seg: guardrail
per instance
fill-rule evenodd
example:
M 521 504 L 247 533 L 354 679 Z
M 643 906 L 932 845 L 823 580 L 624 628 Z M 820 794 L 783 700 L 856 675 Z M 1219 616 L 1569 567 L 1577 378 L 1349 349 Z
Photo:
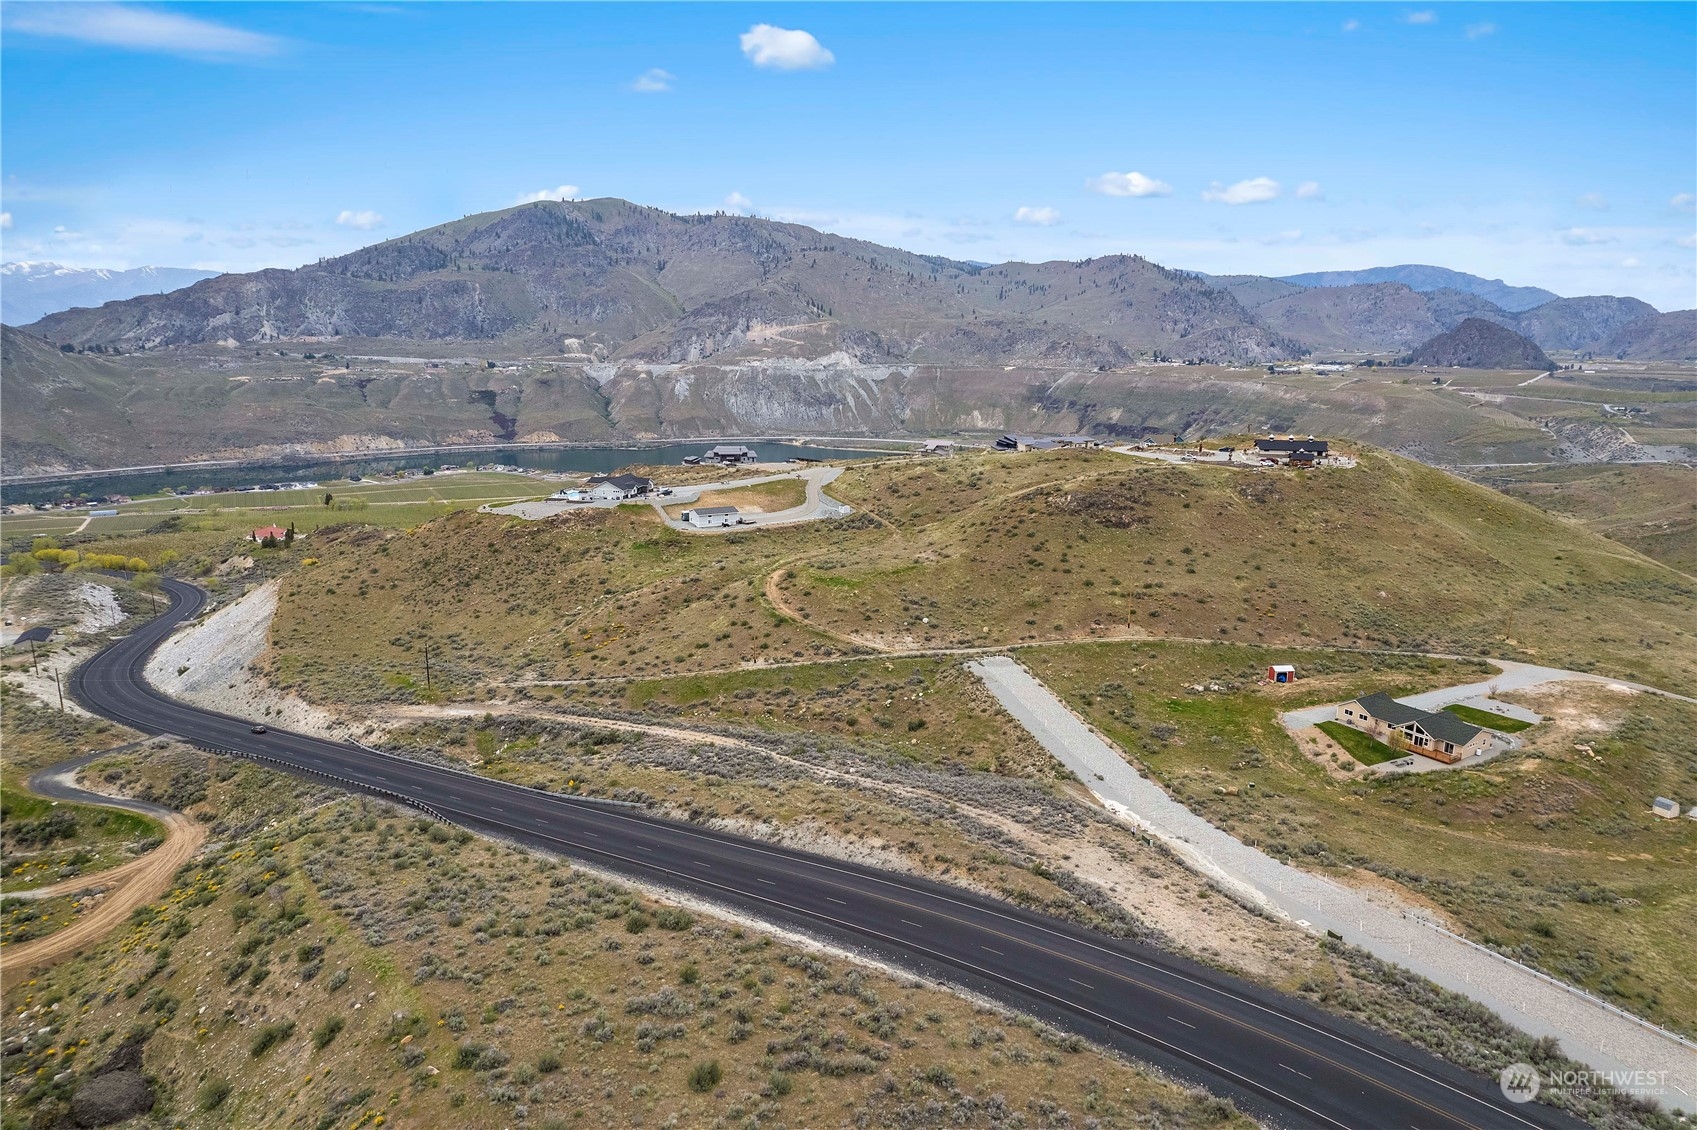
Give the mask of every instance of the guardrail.
M 1603 1008 L 1652 1032 L 1690 1049 L 1697 1050 L 1697 1042 L 1661 1027 L 1606 1000 L 1507 956 L 1492 948 L 1473 941 L 1419 915 L 1405 912 L 1403 917 L 1514 967 L 1538 979 Z
M 246 758 L 265 763 L 276 765 L 294 772 L 308 774 L 329 780 L 355 791 L 373 794 L 407 805 L 442 823 L 453 823 L 445 815 L 427 804 L 395 791 L 357 781 L 308 766 L 301 765 L 263 754 L 206 746 L 197 746 L 208 752 L 235 757 Z

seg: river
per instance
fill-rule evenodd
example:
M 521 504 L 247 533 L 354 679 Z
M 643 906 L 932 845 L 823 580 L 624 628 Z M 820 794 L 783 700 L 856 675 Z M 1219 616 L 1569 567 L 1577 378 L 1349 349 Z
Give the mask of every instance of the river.
M 5 484 L 3 492 L 6 503 L 42 503 L 71 497 L 99 498 L 115 494 L 139 496 L 180 488 L 234 489 L 295 481 L 331 482 L 405 470 L 432 467 L 501 464 L 546 471 L 604 473 L 635 463 L 680 464 L 685 456 L 700 455 L 719 442 L 743 442 L 756 451 L 762 462 L 779 462 L 794 458 L 835 461 L 873 457 L 890 451 L 755 439 L 728 441 L 710 438 L 649 446 L 563 447 L 524 445 L 415 453 L 377 454 L 352 458 L 274 461 L 245 465 L 187 466 Z

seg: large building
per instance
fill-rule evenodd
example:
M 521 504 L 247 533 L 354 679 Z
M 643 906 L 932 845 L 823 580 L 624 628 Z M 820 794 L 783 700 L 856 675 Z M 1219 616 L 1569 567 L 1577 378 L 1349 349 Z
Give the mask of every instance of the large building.
M 1495 735 L 1446 711 L 1429 712 L 1399 701 L 1384 693 L 1375 693 L 1341 704 L 1338 711 L 1338 721 L 1367 733 L 1395 749 L 1417 753 L 1450 764 L 1487 751 L 1495 740 Z
M 701 458 L 705 462 L 715 462 L 723 464 L 752 463 L 757 462 L 757 453 L 743 445 L 716 445 Z
M 629 474 L 619 474 L 607 476 L 593 476 L 587 482 L 589 487 L 584 493 L 588 498 L 599 501 L 631 499 L 644 496 L 651 492 L 654 485 L 653 480 Z
M 1283 458 L 1287 462 L 1300 465 L 1311 465 L 1317 460 L 1327 455 L 1329 451 L 1329 442 L 1310 436 L 1305 438 L 1269 436 L 1255 440 L 1255 447 L 1258 454 L 1273 459 Z

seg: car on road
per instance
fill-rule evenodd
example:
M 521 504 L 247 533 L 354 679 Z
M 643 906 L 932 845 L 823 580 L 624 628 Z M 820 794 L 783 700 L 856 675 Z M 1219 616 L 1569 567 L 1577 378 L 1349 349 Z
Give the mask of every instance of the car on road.
M 250 727 L 250 732 L 254 734 L 264 734 L 268 732 L 267 727 L 262 724 L 255 724 Z

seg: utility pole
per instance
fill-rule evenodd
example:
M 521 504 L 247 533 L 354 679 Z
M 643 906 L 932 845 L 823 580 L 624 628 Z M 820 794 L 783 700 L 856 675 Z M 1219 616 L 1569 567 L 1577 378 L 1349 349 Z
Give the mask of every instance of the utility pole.
M 62 686 L 57 668 L 54 668 L 53 671 L 57 693 L 58 693 L 59 707 L 61 713 L 65 712 L 64 698 Z
M 431 688 L 430 650 L 427 644 L 424 648 L 424 658 L 427 690 Z
M 38 673 L 38 667 L 35 642 L 32 638 L 29 642 L 31 655 L 32 669 L 32 673 Z

